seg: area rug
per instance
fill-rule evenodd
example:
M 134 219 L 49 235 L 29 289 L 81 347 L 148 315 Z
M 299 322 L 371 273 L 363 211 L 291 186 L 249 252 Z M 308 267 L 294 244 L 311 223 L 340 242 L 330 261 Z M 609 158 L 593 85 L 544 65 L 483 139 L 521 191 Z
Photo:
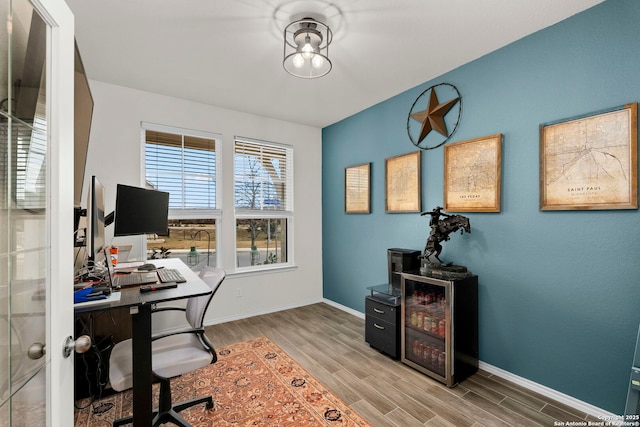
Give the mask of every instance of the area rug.
M 216 363 L 177 378 L 171 381 L 173 402 L 177 402 L 209 394 L 213 396 L 214 410 L 206 410 L 203 404 L 180 412 L 193 426 L 272 426 L 303 427 L 316 426 L 371 427 L 364 419 L 311 375 L 275 344 L 265 337 L 218 348 L 218 359 Z M 78 408 L 75 412 L 75 427 L 110 426 L 114 420 L 132 414 L 132 394 L 129 390 L 92 402 L 86 399 L 76 402 Z M 159 386 L 154 384 L 154 401 L 156 405 Z

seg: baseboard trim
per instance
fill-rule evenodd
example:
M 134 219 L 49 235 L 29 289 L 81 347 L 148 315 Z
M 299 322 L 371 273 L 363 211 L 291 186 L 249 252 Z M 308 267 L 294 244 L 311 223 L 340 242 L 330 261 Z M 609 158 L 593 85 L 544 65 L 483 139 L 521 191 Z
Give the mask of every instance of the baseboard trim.
M 514 374 L 492 365 L 485 362 L 479 361 L 479 368 L 489 373 L 497 376 L 544 396 L 575 409 L 590 415 L 597 417 L 603 417 L 599 419 L 613 419 L 614 414 L 595 406 L 550 388 Z M 363 319 L 365 318 L 365 314 L 325 298 L 322 302 Z
M 479 361 L 479 368 L 487 372 L 502 378 L 527 389 L 583 412 L 596 417 L 604 417 L 602 419 L 613 419 L 614 414 L 600 408 L 548 387 L 514 374 L 492 365 L 485 362 Z
M 243 313 L 238 315 L 218 318 L 210 319 L 205 318 L 204 322 L 203 322 L 205 326 L 209 326 L 227 322 L 246 319 L 251 317 L 273 313 L 286 310 L 291 309 L 302 307 L 308 305 L 319 303 L 324 301 L 321 299 L 317 299 L 315 300 L 310 300 L 301 302 L 294 304 L 284 306 L 274 307 L 267 310 L 263 310 L 249 313 Z
M 335 302 L 335 301 L 330 300 L 325 298 L 323 298 L 322 302 L 353 315 L 360 318 L 365 319 L 365 314 L 356 310 L 352 309 L 348 307 Z

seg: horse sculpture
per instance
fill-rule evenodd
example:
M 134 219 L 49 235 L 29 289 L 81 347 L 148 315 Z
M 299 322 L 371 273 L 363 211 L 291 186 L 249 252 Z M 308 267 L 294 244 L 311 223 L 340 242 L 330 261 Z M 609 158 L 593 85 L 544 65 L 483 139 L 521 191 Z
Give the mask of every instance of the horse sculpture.
M 446 241 L 450 239 L 449 235 L 454 232 L 460 230 L 462 234 L 471 232 L 470 222 L 468 218 L 461 215 L 451 215 L 443 213 L 441 207 L 436 207 L 433 211 L 420 214 L 423 215 L 431 215 L 430 225 L 431 229 L 423 254 L 420 257 L 428 261 L 432 255 L 442 264 L 443 264 L 439 257 L 442 250 L 441 242 Z M 442 219 L 439 217 L 445 217 Z

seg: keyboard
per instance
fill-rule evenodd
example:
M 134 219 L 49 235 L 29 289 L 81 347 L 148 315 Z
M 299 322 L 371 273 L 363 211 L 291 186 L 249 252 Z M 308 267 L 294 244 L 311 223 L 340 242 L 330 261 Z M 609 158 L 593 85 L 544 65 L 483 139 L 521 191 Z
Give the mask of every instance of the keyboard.
M 183 283 L 187 281 L 177 269 L 172 269 L 162 268 L 155 271 L 158 275 L 160 282 L 164 283 L 169 282 Z
M 147 273 L 132 273 L 124 275 L 118 275 L 113 278 L 113 284 L 118 287 L 124 288 L 136 286 L 144 284 L 153 283 L 157 282 L 158 275 L 154 272 Z

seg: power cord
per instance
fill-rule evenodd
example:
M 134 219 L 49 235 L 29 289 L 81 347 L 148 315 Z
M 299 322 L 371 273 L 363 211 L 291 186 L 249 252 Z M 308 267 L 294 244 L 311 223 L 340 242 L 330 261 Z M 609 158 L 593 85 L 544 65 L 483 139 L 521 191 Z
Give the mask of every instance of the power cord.
M 84 378 L 88 386 L 88 391 L 90 399 L 86 406 L 79 406 L 77 402 L 74 403 L 75 408 L 81 410 L 88 408 L 89 406 L 93 406 L 93 412 L 97 414 L 101 414 L 106 412 L 113 408 L 114 404 L 110 402 L 105 402 L 98 404 L 95 403 L 100 400 L 105 389 L 108 383 L 108 379 L 102 380 L 104 361 L 102 354 L 111 350 L 113 345 L 112 340 L 113 336 L 106 338 L 108 345 L 100 350 L 94 332 L 94 317 L 91 313 L 88 318 L 89 326 L 81 320 L 83 333 L 90 336 L 92 344 L 89 351 L 80 356 L 84 365 Z M 94 383 L 89 375 L 91 366 L 87 359 L 91 356 L 96 358 L 95 384 L 98 390 L 93 390 Z M 112 323 L 115 325 L 113 316 L 111 316 Z

